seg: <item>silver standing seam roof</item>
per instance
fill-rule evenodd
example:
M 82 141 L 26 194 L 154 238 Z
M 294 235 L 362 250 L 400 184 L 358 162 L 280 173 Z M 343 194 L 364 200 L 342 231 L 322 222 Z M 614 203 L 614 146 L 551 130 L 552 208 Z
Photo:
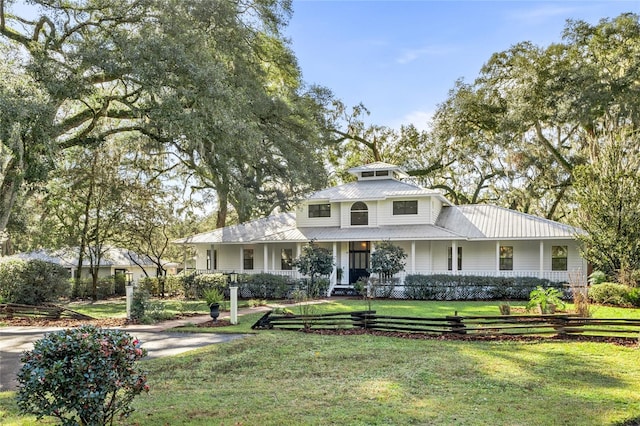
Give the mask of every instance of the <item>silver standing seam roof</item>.
M 173 241 L 179 244 L 214 244 L 218 243 L 237 244 L 272 242 L 305 242 L 313 239 L 320 242 L 378 240 L 408 241 L 413 240 L 495 240 L 524 239 L 573 239 L 580 230 L 568 225 L 496 206 L 484 205 L 467 205 L 463 206 L 444 206 L 435 225 L 397 225 L 374 227 L 296 227 L 295 212 L 282 213 L 238 225 L 223 228 Z

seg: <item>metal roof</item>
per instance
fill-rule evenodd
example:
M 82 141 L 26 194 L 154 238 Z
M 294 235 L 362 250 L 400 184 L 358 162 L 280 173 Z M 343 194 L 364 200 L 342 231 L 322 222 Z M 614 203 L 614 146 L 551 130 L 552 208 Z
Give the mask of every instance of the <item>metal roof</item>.
M 421 197 L 429 196 L 436 197 L 446 204 L 450 204 L 448 200 L 440 193 L 425 189 L 413 184 L 407 183 L 392 179 L 381 179 L 379 180 L 365 180 L 353 182 L 319 191 L 311 195 L 307 200 L 311 202 L 316 201 L 327 201 L 331 202 L 352 201 L 360 201 L 383 200 L 389 198 L 412 197 L 420 196 Z
M 521 239 L 573 239 L 580 230 L 570 226 L 535 216 L 491 205 L 444 206 L 435 225 L 422 224 L 410 225 L 397 225 L 374 227 L 297 227 L 295 213 L 282 213 L 243 224 L 223 228 L 174 241 L 179 244 L 210 244 L 223 243 L 232 244 L 272 242 L 303 242 L 313 240 L 326 242 L 332 241 L 393 240 L 498 240 Z
M 26 253 L 18 253 L 11 256 L 0 258 L 2 261 L 16 259 L 30 260 L 34 259 L 56 264 L 65 267 L 77 267 L 78 257 L 77 248 L 65 248 L 67 249 L 50 250 L 42 249 Z M 100 266 L 120 266 L 124 267 L 129 266 L 156 266 L 153 262 L 145 256 L 130 251 L 126 249 L 111 247 L 106 250 L 101 259 Z M 85 257 L 83 261 L 83 266 L 90 266 L 90 260 Z M 166 262 L 163 264 L 170 264 Z
M 356 167 L 351 168 L 347 171 L 350 173 L 356 175 L 361 172 L 387 170 L 395 172 L 398 176 L 405 177 L 409 176 L 404 169 L 398 166 L 387 163 L 381 162 L 376 162 Z
M 296 228 L 296 218 L 295 213 L 291 212 L 278 214 L 237 225 L 216 229 L 212 231 L 191 236 L 173 241 L 175 243 L 181 244 L 204 243 L 245 243 L 255 241 L 268 240 L 268 238 L 277 238 L 276 235 Z
M 461 206 L 443 207 L 435 225 L 452 230 L 471 239 L 558 239 L 562 238 L 571 239 L 578 233 L 582 232 L 580 229 L 561 223 L 536 216 L 492 205 L 465 205 Z

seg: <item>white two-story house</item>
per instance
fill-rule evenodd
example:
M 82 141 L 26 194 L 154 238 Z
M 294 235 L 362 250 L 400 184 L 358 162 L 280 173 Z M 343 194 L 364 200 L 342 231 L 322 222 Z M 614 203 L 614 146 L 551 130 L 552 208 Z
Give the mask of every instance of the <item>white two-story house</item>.
M 176 243 L 193 246 L 196 250 L 195 268 L 202 272 L 268 273 L 299 276 L 291 261 L 301 254 L 301 247 L 311 240 L 332 251 L 336 266 L 330 278 L 330 292 L 336 286 L 349 286 L 368 272 L 370 257 L 378 242 L 388 240 L 404 249 L 407 254 L 405 271 L 398 275 L 401 281 L 407 274 L 457 274 L 491 276 L 532 276 L 568 283 L 570 273 L 585 279 L 587 265 L 580 255 L 575 235 L 580 230 L 564 224 L 492 205 L 473 205 L 455 206 L 441 194 L 404 181 L 409 176 L 397 166 L 384 163 L 374 163 L 351 169 L 350 173 L 357 177 L 356 181 L 316 192 L 301 203 L 296 210 L 180 239 Z

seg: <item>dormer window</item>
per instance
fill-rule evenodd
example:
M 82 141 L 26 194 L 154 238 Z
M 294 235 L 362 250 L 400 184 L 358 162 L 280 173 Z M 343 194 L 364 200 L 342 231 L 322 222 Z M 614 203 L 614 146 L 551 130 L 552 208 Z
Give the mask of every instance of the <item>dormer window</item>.
M 374 176 L 374 172 L 372 171 L 363 171 L 365 172 L 361 172 L 361 177 L 365 178 L 368 177 L 372 177 Z
M 366 204 L 362 202 L 357 202 L 352 205 L 351 210 L 351 225 L 368 225 L 368 208 Z
M 308 206 L 308 218 L 327 217 L 331 217 L 331 207 L 329 203 L 325 203 L 323 204 L 313 204 Z
M 389 175 L 389 171 L 387 170 L 379 170 L 381 171 L 376 171 L 376 176 L 387 176 Z

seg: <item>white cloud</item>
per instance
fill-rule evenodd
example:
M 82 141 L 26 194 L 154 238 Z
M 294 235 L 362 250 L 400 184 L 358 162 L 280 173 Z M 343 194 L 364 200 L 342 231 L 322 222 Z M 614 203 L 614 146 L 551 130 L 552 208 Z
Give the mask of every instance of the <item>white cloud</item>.
M 430 123 L 434 115 L 434 111 L 427 111 L 417 110 L 408 113 L 401 118 L 392 120 L 392 122 L 388 123 L 387 126 L 396 129 L 400 129 L 401 125 L 407 125 L 411 124 L 419 130 L 424 131 L 429 129 Z
M 422 57 L 427 56 L 439 56 L 453 53 L 458 49 L 448 46 L 426 46 L 426 47 L 411 49 L 402 49 L 400 56 L 396 60 L 397 63 L 402 64 L 407 64 L 412 62 Z
M 580 9 L 573 7 L 564 7 L 552 4 L 545 5 L 530 9 L 526 9 L 515 12 L 509 14 L 508 18 L 524 22 L 538 22 L 549 18 L 561 16 L 570 16 Z

